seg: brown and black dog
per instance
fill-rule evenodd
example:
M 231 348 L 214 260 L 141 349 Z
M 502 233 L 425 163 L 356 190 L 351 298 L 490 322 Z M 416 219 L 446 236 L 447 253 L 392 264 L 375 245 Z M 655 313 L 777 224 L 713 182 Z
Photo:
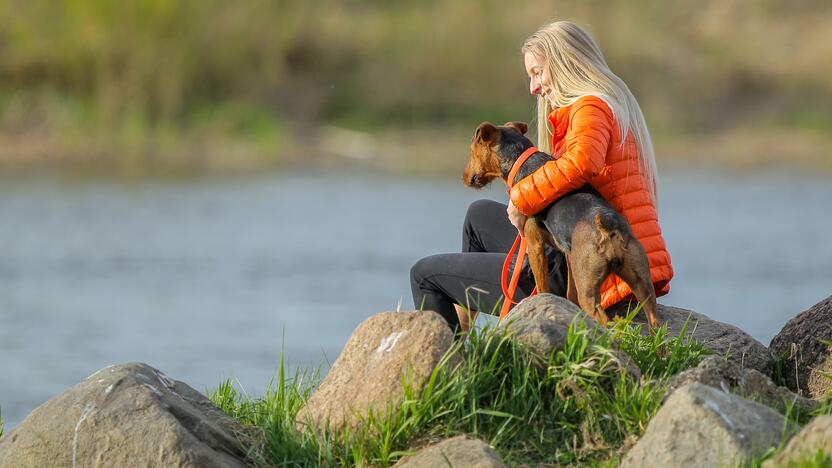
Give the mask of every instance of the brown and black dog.
M 528 255 L 538 292 L 550 292 L 548 282 L 549 274 L 544 245 L 550 245 L 565 253 L 568 271 L 567 298 L 604 326 L 608 318 L 600 303 L 600 291 L 602 284 L 610 273 L 615 273 L 628 284 L 645 311 L 650 328 L 657 328 L 659 324 L 656 314 L 656 297 L 650 274 L 648 260 L 642 245 L 634 236 L 628 223 L 589 183 L 560 198 L 526 221 L 524 231 L 528 246 Z M 463 183 L 468 187 L 482 188 L 496 178 L 506 180 L 513 165 L 524 151 L 535 145 L 525 136 L 528 126 L 522 122 L 510 122 L 500 127 L 486 122 L 479 125 L 472 140 L 470 159 L 463 174 Z M 517 171 L 514 183 L 527 176 L 553 158 L 544 152 L 536 152 Z

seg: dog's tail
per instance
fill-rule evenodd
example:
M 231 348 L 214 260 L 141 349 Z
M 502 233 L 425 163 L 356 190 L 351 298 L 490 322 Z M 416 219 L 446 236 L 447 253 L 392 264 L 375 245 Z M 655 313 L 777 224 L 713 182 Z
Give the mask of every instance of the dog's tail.
M 605 239 L 620 241 L 626 240 L 621 234 L 622 228 L 619 217 L 612 213 L 602 212 L 595 215 L 594 219 L 596 227 Z
M 606 212 L 602 212 L 595 215 L 594 219 L 597 230 L 600 236 L 599 243 L 608 256 L 610 272 L 618 274 L 622 266 L 626 261 L 630 247 L 630 241 L 633 237 L 629 232 L 628 226 L 624 220 L 615 214 Z

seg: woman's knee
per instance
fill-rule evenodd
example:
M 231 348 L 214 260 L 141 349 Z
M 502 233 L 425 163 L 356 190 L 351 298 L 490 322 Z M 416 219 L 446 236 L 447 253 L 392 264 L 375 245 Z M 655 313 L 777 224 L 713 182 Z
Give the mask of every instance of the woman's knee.
M 424 284 L 429 277 L 437 273 L 439 267 L 436 260 L 439 255 L 433 255 L 431 256 L 425 257 L 417 261 L 410 269 L 410 279 L 413 286 L 423 287 Z
M 422 279 L 424 274 L 426 263 L 426 258 L 422 258 L 412 265 L 410 272 L 410 279 L 412 284 L 417 284 L 421 282 L 421 277 Z
M 506 205 L 490 199 L 480 199 L 471 203 L 466 214 L 465 221 L 463 226 L 462 247 L 462 252 L 492 252 L 507 251 L 516 233 L 508 222 L 506 211 Z M 502 244 L 508 241 L 508 246 L 503 250 Z M 512 236 L 512 240 L 507 239 Z
M 465 225 L 476 225 L 481 224 L 484 222 L 488 223 L 497 213 L 505 213 L 506 205 L 490 199 L 479 199 L 470 204 L 466 213 L 465 220 Z

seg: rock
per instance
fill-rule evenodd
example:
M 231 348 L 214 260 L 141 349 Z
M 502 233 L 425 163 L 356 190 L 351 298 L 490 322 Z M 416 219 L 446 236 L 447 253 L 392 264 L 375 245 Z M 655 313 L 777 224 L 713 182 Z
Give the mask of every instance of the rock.
M 822 398 L 832 392 L 832 347 L 829 343 L 832 339 L 832 295 L 824 300 L 789 320 L 783 328 L 772 340 L 770 346 L 772 352 L 785 358 L 783 373 L 788 387 L 796 392 L 810 395 L 815 398 Z
M 826 398 L 832 398 L 832 345 L 826 351 L 827 354 L 814 367 L 810 373 L 807 385 L 809 393 L 813 398 L 821 399 Z
M 427 447 L 410 456 L 404 458 L 393 466 L 401 468 L 429 468 L 450 466 L 456 468 L 475 468 L 506 467 L 499 456 L 488 444 L 480 440 L 461 435 L 457 436 Z
M 790 462 L 796 462 L 804 457 L 814 455 L 819 449 L 827 457 L 832 458 L 832 416 L 827 415 L 816 417 L 791 439 L 782 452 L 772 459 L 763 463 L 763 468 L 772 468 L 788 466 Z
M 242 428 L 203 395 L 182 382 L 173 380 L 146 364 L 132 363 L 104 368 L 37 408 L 15 429 L 0 439 L 0 466 L 17 467 L 134 466 L 221 467 L 239 467 L 250 466 L 245 460 L 245 450 L 235 436 Z
M 786 423 L 782 415 L 765 406 L 698 383 L 692 383 L 676 390 L 649 423 L 642 437 L 625 457 L 621 467 L 689 467 L 736 466 L 761 454 L 779 442 Z
M 686 321 L 690 318 L 685 336 L 691 337 L 700 343 L 707 349 L 721 356 L 743 368 L 750 368 L 755 369 L 766 375 L 771 375 L 773 360 L 772 355 L 766 347 L 748 334 L 735 326 L 716 321 L 702 314 L 690 310 L 658 304 L 657 313 L 660 323 L 668 325 L 668 332 L 670 336 L 678 336 Z M 628 308 L 633 306 L 625 302 L 616 305 L 607 310 L 610 316 L 616 315 L 626 316 Z M 647 321 L 644 313 L 640 312 L 634 318 L 633 323 L 643 324 L 642 331 L 647 334 Z
M 657 308 L 657 315 L 661 322 L 668 325 L 668 333 L 672 336 L 678 336 L 686 321 L 690 318 L 686 334 L 700 343 L 707 349 L 722 356 L 741 367 L 755 369 L 766 375 L 770 375 L 773 361 L 771 354 L 765 346 L 737 327 L 713 320 L 702 314 L 693 311 L 659 304 Z M 596 327 L 596 322 L 577 306 L 564 298 L 550 294 L 541 294 L 522 300 L 499 325 L 505 327 L 521 341 L 540 354 L 547 355 L 554 349 L 562 349 L 565 343 L 569 325 L 575 317 L 583 319 L 589 329 Z M 609 308 L 608 315 L 626 316 L 629 307 L 635 307 L 628 303 L 622 303 Z M 633 323 L 645 325 L 641 328 L 644 333 L 649 333 L 645 314 L 640 312 L 633 318 Z
M 755 369 L 741 368 L 720 356 L 707 356 L 697 367 L 689 369 L 673 377 L 668 384 L 667 397 L 678 388 L 688 384 L 696 382 L 760 402 L 774 408 L 783 413 L 792 405 L 803 414 L 808 414 L 819 407 L 819 402 L 799 396 L 785 388 L 775 385 L 769 377 L 764 375 Z
M 309 424 L 314 431 L 324 432 L 328 422 L 330 431 L 338 432 L 346 428 L 355 428 L 371 411 L 378 416 L 384 416 L 389 407 L 394 411 L 399 407 L 404 395 L 403 379 L 406 375 L 415 389 L 421 389 L 440 360 L 454 342 L 453 334 L 442 317 L 433 311 L 387 312 L 377 314 L 367 319 L 356 328 L 320 386 L 311 396 L 300 410 L 296 419 L 299 431 Z
M 506 318 L 499 324 L 498 329 L 505 329 L 510 336 L 527 346 L 534 352 L 541 356 L 549 356 L 553 351 L 563 349 L 566 344 L 569 327 L 573 322 L 583 321 L 588 330 L 592 330 L 598 326 L 595 320 L 586 314 L 575 304 L 562 297 L 551 294 L 539 294 L 525 299 L 512 309 Z M 636 379 L 640 378 L 641 372 L 637 365 L 626 352 L 616 349 L 610 349 L 610 358 L 599 371 L 603 372 L 613 370 L 620 372 L 625 372 Z
M 499 325 L 499 329 L 504 329 L 517 340 L 530 348 L 535 352 L 543 356 L 547 356 L 554 350 L 563 349 L 566 342 L 569 326 L 576 317 L 584 321 L 588 329 L 596 328 L 596 322 L 582 311 L 578 306 L 566 299 L 552 294 L 539 294 L 527 298 L 518 303 Z

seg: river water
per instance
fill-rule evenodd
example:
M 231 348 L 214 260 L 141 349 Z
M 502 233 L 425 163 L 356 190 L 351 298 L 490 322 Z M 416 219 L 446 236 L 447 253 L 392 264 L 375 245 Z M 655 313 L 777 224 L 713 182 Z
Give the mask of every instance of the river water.
M 503 187 L 478 192 L 462 187 L 458 180 L 316 172 L 295 172 L 240 178 L 153 182 L 36 180 L 3 180 L 0 186 L 0 409 L 8 431 L 35 407 L 108 364 L 143 360 L 203 392 L 212 389 L 223 379 L 235 378 L 249 395 L 261 395 L 275 372 L 282 348 L 290 367 L 321 367 L 322 371 L 336 358 L 355 326 L 369 315 L 380 311 L 412 308 L 408 277 L 410 266 L 423 255 L 459 250 L 461 221 L 468 203 L 479 197 L 505 199 Z M 739 326 L 766 344 L 788 319 L 832 293 L 832 215 L 832 177 L 792 174 L 731 175 L 676 170 L 664 173 L 660 183 L 661 222 L 676 272 L 671 292 L 659 302 L 692 309 Z

